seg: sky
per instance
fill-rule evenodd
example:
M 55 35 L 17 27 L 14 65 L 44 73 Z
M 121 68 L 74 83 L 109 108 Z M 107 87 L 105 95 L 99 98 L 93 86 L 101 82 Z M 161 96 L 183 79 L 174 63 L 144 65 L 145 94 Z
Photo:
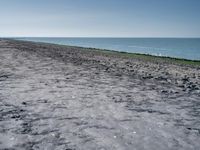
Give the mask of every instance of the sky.
M 0 37 L 200 37 L 200 0 L 0 0 Z

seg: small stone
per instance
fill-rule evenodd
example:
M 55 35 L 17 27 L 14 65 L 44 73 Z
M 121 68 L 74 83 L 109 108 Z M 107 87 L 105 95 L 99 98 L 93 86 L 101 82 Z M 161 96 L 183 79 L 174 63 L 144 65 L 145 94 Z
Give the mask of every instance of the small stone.
M 15 138 L 13 137 L 11 137 L 10 140 L 15 140 Z
M 188 77 L 185 75 L 182 79 L 182 80 L 184 83 L 189 81 L 189 77 Z
M 196 78 L 196 76 L 194 72 L 192 75 L 192 78 Z
M 178 87 L 183 88 L 184 88 L 186 87 L 182 84 L 181 84 L 179 85 L 178 86 Z
M 15 119 L 20 118 L 20 115 L 15 115 L 11 116 L 11 118 Z
M 161 93 L 168 93 L 168 91 L 166 90 L 161 90 Z
M 22 102 L 23 105 L 27 105 L 27 103 L 26 102 Z
M 168 84 L 169 83 L 172 83 L 172 80 L 171 79 L 167 79 Z
M 133 130 L 133 134 L 136 134 L 135 130 L 134 132 Z

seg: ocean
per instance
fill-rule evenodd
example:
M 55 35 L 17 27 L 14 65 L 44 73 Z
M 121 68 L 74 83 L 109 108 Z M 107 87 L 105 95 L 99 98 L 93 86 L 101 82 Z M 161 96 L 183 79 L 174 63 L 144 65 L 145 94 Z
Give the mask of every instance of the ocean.
M 50 43 L 66 45 L 77 46 L 95 48 L 105 49 L 119 51 L 134 53 L 147 54 L 158 56 L 164 56 L 177 58 L 181 58 L 193 60 L 200 60 L 200 38 L 50 38 L 52 37 L 46 38 L 42 38 L 30 37 L 28 38 L 16 38 L 20 40 L 21 40 Z

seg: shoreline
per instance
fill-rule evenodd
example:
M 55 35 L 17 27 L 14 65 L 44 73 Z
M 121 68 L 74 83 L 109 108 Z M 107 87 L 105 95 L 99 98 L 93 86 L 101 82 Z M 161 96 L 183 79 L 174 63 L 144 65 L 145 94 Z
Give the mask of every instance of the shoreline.
M 160 61 L 159 59 L 165 59 L 165 61 L 172 61 L 173 63 L 189 65 L 200 65 L 200 60 L 196 60 L 190 59 L 181 58 L 166 56 L 160 56 L 148 54 L 136 53 L 127 52 L 123 51 L 120 51 L 108 49 L 103 49 L 91 47 L 72 46 L 70 45 L 57 44 L 45 42 L 38 42 L 26 40 L 9 39 L 8 40 L 20 41 L 29 42 L 31 42 L 41 44 L 49 44 L 61 46 L 72 47 L 76 48 L 92 50 L 108 53 L 115 55 L 117 55 L 121 54 L 123 56 L 135 58 L 148 59 L 156 59 Z
M 200 114 L 199 110 L 200 84 L 200 67 L 197 65 L 188 65 L 178 64 L 160 59 L 156 61 L 142 58 L 125 56 L 120 53 L 104 52 L 98 50 L 51 44 L 11 40 L 0 40 L 0 136 L 0 149 L 75 149 L 79 150 L 84 149 L 104 149 L 119 150 L 124 149 L 153 150 L 158 149 L 162 150 L 175 149 L 198 149 L 200 146 Z

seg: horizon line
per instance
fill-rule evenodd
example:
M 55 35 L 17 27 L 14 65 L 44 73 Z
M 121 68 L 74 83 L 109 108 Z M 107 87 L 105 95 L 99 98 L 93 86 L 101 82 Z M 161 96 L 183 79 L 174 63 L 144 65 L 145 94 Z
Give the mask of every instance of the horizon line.
M 139 37 L 133 36 L 0 36 L 0 38 L 200 38 L 200 37 L 175 37 L 171 36 L 173 37 L 165 36 L 167 37 L 161 36 L 160 37 L 158 36 L 159 37 L 155 36 L 157 37 L 145 36 L 147 37 L 143 36 Z

